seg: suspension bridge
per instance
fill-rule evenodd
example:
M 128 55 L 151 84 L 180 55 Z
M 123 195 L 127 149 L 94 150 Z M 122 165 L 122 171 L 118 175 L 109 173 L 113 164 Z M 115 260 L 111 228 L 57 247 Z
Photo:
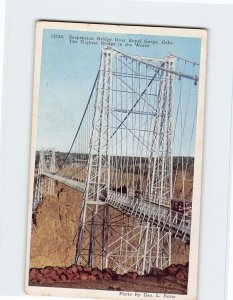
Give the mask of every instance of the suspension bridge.
M 101 52 L 99 68 L 84 112 L 71 145 L 64 159 L 60 160 L 53 149 L 40 151 L 39 162 L 36 168 L 34 188 L 33 211 L 42 203 L 45 196 L 54 194 L 54 183 L 59 182 L 82 193 L 83 198 L 77 235 L 77 241 L 75 263 L 103 269 L 109 267 L 120 273 L 135 271 L 142 275 L 149 272 L 152 267 L 164 268 L 170 264 L 172 259 L 172 239 L 177 238 L 186 243 L 190 243 L 191 227 L 191 213 L 192 193 L 187 192 L 187 175 L 194 172 L 189 168 L 194 149 L 199 66 L 196 62 L 170 54 L 163 58 L 152 58 L 133 56 L 106 46 Z M 176 203 L 183 203 L 182 207 L 177 208 Z

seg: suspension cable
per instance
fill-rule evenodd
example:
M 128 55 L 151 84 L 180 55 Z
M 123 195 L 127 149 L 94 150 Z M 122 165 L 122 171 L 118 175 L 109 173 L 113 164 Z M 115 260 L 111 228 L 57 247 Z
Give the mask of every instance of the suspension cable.
M 95 79 L 95 81 L 90 94 L 88 101 L 86 106 L 81 120 L 78 128 L 75 135 L 71 145 L 69 151 L 66 156 L 64 161 L 61 166 L 55 174 L 58 174 L 59 172 L 64 166 L 67 160 L 69 155 L 70 155 L 71 151 L 76 139 L 79 132 L 85 116 L 89 105 L 95 88 L 97 81 L 99 76 L 100 70 L 99 70 Z

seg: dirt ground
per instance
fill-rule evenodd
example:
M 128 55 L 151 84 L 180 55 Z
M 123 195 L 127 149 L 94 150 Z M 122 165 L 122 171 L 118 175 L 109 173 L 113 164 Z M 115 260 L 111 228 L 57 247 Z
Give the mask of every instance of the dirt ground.
M 101 270 L 97 268 L 92 268 L 84 267 L 74 264 L 68 267 L 56 267 L 34 268 L 30 269 L 29 278 L 29 284 L 33 286 L 56 287 L 84 289 L 109 290 L 116 291 L 141 292 L 156 293 L 187 294 L 188 264 L 184 265 L 171 265 L 163 270 L 153 268 L 149 274 L 145 275 L 139 275 L 135 272 L 129 272 L 122 275 L 116 273 L 116 272 L 109 268 Z
M 29 284 L 32 286 L 55 287 L 66 288 L 85 289 L 104 290 L 136 292 L 158 293 L 175 294 L 179 294 L 183 295 L 187 294 L 187 286 L 180 284 L 175 281 L 174 277 L 168 276 L 162 279 L 158 280 L 149 277 L 141 279 L 127 279 L 115 282 L 110 282 L 102 280 L 91 281 L 69 282 L 61 282 L 45 283 Z

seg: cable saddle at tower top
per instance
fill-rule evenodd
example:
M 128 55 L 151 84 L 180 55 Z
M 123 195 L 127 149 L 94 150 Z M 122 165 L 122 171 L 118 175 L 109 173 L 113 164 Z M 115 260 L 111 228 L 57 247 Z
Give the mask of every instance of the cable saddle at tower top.
M 185 78 L 190 79 L 194 81 L 194 85 L 197 85 L 198 80 L 199 82 L 199 77 L 196 75 L 190 75 L 182 72 L 178 72 L 173 70 L 170 70 L 161 66 L 156 65 L 152 63 L 153 61 L 166 63 L 165 62 L 167 61 L 165 59 L 161 59 L 155 60 L 157 59 L 143 57 L 135 56 L 130 55 L 115 49 L 109 46 L 108 46 L 103 49 L 108 50 L 118 55 L 130 58 L 131 59 L 137 61 L 139 61 L 147 65 L 160 70 L 163 71 L 170 73 L 179 77 L 179 80 L 181 77 Z M 184 58 L 179 57 L 172 54 L 171 54 L 166 57 L 168 58 L 177 58 L 179 61 L 179 59 L 194 65 L 199 65 L 198 63 L 194 62 L 191 61 Z

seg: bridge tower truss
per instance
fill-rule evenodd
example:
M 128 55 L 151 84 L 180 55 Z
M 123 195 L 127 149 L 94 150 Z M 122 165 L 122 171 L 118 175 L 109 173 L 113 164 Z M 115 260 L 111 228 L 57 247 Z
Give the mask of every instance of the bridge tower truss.
M 149 220 L 142 219 L 138 213 L 130 214 L 129 207 L 123 211 L 118 211 L 109 205 L 110 194 L 114 190 L 119 192 L 119 197 L 125 187 L 127 198 L 131 200 L 131 206 L 142 206 L 144 201 L 166 207 L 171 210 L 172 184 L 172 140 L 173 130 L 172 115 L 174 91 L 175 70 L 175 57 L 169 56 L 153 64 L 150 59 L 145 58 L 131 57 L 108 47 L 102 50 L 99 75 L 96 90 L 94 112 L 90 142 L 88 167 L 86 179 L 86 183 L 81 212 L 76 253 L 76 263 L 93 267 L 105 268 L 110 267 L 118 273 L 133 271 L 144 274 L 150 271 L 152 267 L 166 268 L 171 262 L 171 233 L 170 229 L 171 215 L 166 219 L 166 224 L 158 219 L 157 224 Z M 138 150 L 138 154 L 133 154 L 134 149 Z M 134 144 L 137 139 L 138 145 Z
M 107 252 L 106 248 L 108 243 L 108 206 L 105 201 L 106 196 L 109 194 L 110 182 L 110 162 L 109 147 L 111 96 L 112 70 L 111 71 L 112 59 L 112 53 L 106 49 L 103 49 L 101 55 L 100 69 L 99 74 L 95 98 L 94 116 L 92 126 L 93 126 L 90 140 L 89 159 L 85 190 L 83 204 L 81 213 L 77 249 L 76 258 L 76 262 L 93 266 L 97 264 L 102 268 L 104 267 L 104 258 Z
M 55 150 L 53 149 L 41 149 L 39 153 L 39 160 L 36 178 L 36 181 L 34 189 L 33 206 L 33 212 L 35 211 L 38 206 L 42 201 L 44 196 L 47 195 L 53 195 L 54 193 L 54 180 L 51 178 L 45 178 L 43 174 L 45 172 L 54 173 L 55 171 Z

